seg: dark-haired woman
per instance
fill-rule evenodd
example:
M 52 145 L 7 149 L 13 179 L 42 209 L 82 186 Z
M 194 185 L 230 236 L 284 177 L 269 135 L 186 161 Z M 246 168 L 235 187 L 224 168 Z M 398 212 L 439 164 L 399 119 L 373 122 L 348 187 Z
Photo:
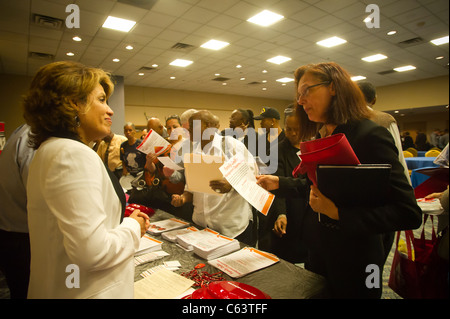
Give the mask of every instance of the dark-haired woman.
M 350 78 L 348 73 L 335 63 L 322 63 L 302 66 L 296 70 L 295 77 L 297 88 L 297 113 L 300 124 L 300 139 L 304 141 L 328 136 L 339 133 L 344 133 L 361 163 L 392 164 L 389 193 L 383 204 L 376 206 L 337 206 L 314 185 L 310 186 L 308 207 L 302 223 L 302 233 L 307 245 L 309 259 L 305 266 L 312 271 L 322 275 L 327 279 L 331 298 L 380 298 L 382 291 L 381 275 L 383 270 L 385 251 L 391 247 L 383 246 L 383 234 L 400 230 L 418 228 L 421 224 L 421 211 L 416 202 L 413 190 L 405 177 L 403 168 L 398 159 L 398 151 L 390 134 L 386 129 L 369 120 L 371 114 L 367 107 L 362 93 L 358 87 Z M 377 273 L 373 274 L 372 269 L 378 269 Z M 318 213 L 322 216 L 319 222 Z M 369 276 L 376 276 L 375 280 Z

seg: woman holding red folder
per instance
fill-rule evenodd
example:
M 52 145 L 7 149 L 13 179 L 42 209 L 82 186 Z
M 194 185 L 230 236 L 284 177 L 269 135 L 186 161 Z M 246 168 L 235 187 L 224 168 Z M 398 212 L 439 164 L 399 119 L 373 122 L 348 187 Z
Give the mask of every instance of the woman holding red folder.
M 340 133 L 344 133 L 361 164 L 388 164 L 392 166 L 388 196 L 381 201 L 379 205 L 337 205 L 321 193 L 319 188 L 313 185 L 309 187 L 309 205 L 302 224 L 302 233 L 308 247 L 309 259 L 305 265 L 307 269 L 324 276 L 327 280 L 331 298 L 380 298 L 382 291 L 382 280 L 381 275 L 386 257 L 392 245 L 394 231 L 418 228 L 421 224 L 421 211 L 416 202 L 413 190 L 405 177 L 403 168 L 398 159 L 398 151 L 390 134 L 386 129 L 369 120 L 371 112 L 367 107 L 362 93 L 358 87 L 350 78 L 348 73 L 335 63 L 322 63 L 302 66 L 295 71 L 295 77 L 297 88 L 297 112 L 300 123 L 300 135 L 303 142 L 315 138 L 321 138 Z M 370 269 L 378 269 L 379 278 L 374 278 L 374 272 Z

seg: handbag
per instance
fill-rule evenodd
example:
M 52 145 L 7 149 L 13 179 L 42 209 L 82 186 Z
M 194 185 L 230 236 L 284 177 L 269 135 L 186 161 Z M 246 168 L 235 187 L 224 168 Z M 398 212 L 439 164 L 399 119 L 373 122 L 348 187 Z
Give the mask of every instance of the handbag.
M 389 279 L 389 287 L 400 296 L 405 299 L 441 299 L 448 298 L 448 262 L 438 255 L 438 248 L 440 240 L 435 231 L 433 216 L 430 216 L 432 224 L 432 239 L 425 239 L 425 225 L 429 216 L 424 213 L 424 221 L 422 227 L 422 232 L 420 238 L 415 238 L 412 230 L 405 230 L 406 253 L 399 250 L 399 245 L 401 250 L 400 239 L 401 231 L 397 232 L 396 247 Z

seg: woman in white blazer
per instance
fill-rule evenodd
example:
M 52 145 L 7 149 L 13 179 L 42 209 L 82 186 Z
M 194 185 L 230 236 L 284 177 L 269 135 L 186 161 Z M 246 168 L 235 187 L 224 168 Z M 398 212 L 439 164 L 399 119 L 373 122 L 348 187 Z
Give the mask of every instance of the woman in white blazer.
M 37 151 L 30 166 L 27 186 L 28 210 L 31 250 L 31 262 L 28 298 L 133 298 L 134 268 L 133 257 L 142 236 L 149 227 L 148 216 L 136 210 L 130 217 L 122 219 L 125 204 L 123 191 L 118 187 L 100 158 L 87 144 L 109 134 L 113 112 L 106 103 L 113 90 L 113 85 L 108 74 L 99 69 L 89 68 L 75 62 L 55 62 L 42 67 L 35 76 L 24 100 L 24 116 L 31 129 L 31 144 Z

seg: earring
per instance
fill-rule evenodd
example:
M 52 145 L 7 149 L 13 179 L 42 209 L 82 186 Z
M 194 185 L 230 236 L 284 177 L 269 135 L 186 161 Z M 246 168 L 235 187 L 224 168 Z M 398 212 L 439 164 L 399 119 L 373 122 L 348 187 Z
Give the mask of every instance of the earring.
M 81 124 L 80 121 L 79 117 L 77 114 L 75 117 L 75 127 L 78 128 L 79 128 Z

